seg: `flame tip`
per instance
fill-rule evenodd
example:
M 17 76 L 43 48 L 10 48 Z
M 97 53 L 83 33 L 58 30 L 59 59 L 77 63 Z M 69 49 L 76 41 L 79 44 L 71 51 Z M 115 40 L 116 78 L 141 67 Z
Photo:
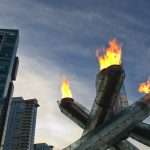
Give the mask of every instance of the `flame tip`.
M 150 93 L 150 78 L 147 78 L 149 79 L 145 82 L 142 82 L 140 85 L 139 83 L 138 92 L 149 94 L 147 93 Z
M 98 59 L 100 67 L 100 71 L 101 70 L 108 67 L 112 65 L 120 65 L 121 63 L 122 55 L 122 51 L 121 47 L 122 47 L 120 43 L 118 42 L 116 38 L 114 38 L 110 40 L 108 45 L 110 46 L 108 48 L 104 48 L 104 47 L 101 49 L 96 50 L 96 55 Z M 103 52 L 105 53 L 101 55 L 100 52 L 104 51 Z
M 72 94 L 70 89 L 69 86 L 69 82 L 66 77 L 64 78 L 63 76 L 61 90 L 62 94 L 62 98 L 68 98 L 66 97 L 71 98 L 72 98 Z

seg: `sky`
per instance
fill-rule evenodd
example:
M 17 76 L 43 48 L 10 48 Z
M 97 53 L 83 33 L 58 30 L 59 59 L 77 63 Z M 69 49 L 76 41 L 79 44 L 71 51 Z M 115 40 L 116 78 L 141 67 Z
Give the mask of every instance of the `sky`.
M 63 0 L 59 1 L 53 0 L 0 0 L 0 28 L 4 28 L 19 29 L 20 38 L 17 56 L 19 56 L 20 62 L 17 79 L 14 84 L 15 86 L 14 96 L 21 96 L 25 99 L 36 98 L 41 106 L 38 109 L 36 129 L 35 142 L 44 142 L 54 146 L 56 150 L 60 150 L 77 140 L 82 134 L 82 129 L 79 127 L 63 114 L 60 111 L 57 105 L 57 100 L 61 100 L 61 93 L 60 88 L 63 75 L 66 75 L 69 81 L 73 96 L 76 101 L 78 101 L 89 109 L 91 109 L 96 93 L 95 88 L 95 77 L 99 69 L 98 63 L 95 54 L 96 49 L 107 46 L 109 40 L 115 38 L 122 44 L 123 58 L 122 62 L 126 73 L 126 78 L 124 82 L 126 87 L 127 95 L 130 105 L 144 95 L 139 93 L 138 94 L 137 89 L 140 83 L 147 80 L 150 74 L 149 64 L 150 58 L 150 8 L 150 0 L 82 0 L 78 1 L 72 0 Z M 147 147 L 131 139 L 130 139 L 136 146 L 142 150 L 148 150 Z M 150 122 L 148 118 L 146 122 Z

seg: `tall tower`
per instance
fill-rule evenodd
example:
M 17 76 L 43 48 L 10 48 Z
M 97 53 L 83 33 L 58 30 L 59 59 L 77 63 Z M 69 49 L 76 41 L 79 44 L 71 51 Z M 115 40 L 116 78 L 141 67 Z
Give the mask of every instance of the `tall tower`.
M 33 150 L 34 142 L 35 129 L 36 121 L 37 108 L 39 105 L 36 99 L 33 99 L 25 100 L 21 97 L 16 97 L 12 99 L 12 100 L 8 122 L 5 140 L 4 143 L 4 150 Z
M 0 145 L 2 142 L 2 137 L 6 136 L 5 135 L 6 128 L 8 119 L 9 109 L 10 104 L 13 91 L 13 83 L 12 81 L 16 79 L 16 75 L 19 62 L 18 57 L 16 57 L 17 47 L 18 47 L 19 35 L 19 30 L 5 29 L 0 29 Z

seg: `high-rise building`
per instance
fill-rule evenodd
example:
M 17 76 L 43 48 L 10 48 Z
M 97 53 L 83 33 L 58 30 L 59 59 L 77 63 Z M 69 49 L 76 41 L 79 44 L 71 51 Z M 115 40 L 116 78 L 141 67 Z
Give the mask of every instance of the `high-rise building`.
M 36 120 L 37 108 L 39 105 L 36 99 L 33 99 L 25 100 L 21 97 L 16 97 L 12 99 L 12 100 L 8 122 L 5 139 L 3 147 L 4 150 L 33 150 L 34 142 L 35 128 Z
M 13 91 L 13 83 L 12 81 L 16 79 L 16 75 L 19 62 L 18 57 L 16 57 L 17 47 L 18 47 L 19 35 L 19 30 L 5 29 L 0 29 L 0 145 L 2 145 L 2 138 L 4 138 L 7 124 L 9 111 L 11 100 L 12 95 Z
M 123 84 L 120 90 L 120 92 L 114 104 L 113 110 L 114 112 L 114 114 L 116 114 L 121 111 L 127 107 L 128 107 L 128 102 L 126 94 L 125 85 Z
M 34 150 L 53 150 L 53 146 L 49 146 L 48 144 L 44 143 L 36 143 L 38 144 L 34 144 Z

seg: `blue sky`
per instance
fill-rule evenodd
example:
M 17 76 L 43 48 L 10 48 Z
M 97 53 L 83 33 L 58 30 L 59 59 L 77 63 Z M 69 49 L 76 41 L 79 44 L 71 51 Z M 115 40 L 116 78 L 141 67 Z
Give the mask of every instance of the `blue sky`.
M 70 144 L 81 136 L 82 130 L 75 124 L 62 114 L 58 108 L 56 101 L 61 99 L 60 87 L 62 76 L 67 75 L 74 98 L 90 109 L 95 97 L 95 75 L 99 68 L 95 55 L 96 49 L 104 45 L 107 46 L 108 41 L 115 36 L 123 46 L 123 63 L 126 73 L 125 85 L 128 96 L 129 102 L 132 103 L 138 99 L 144 94 L 138 94 L 137 89 L 140 82 L 146 81 L 150 74 L 149 64 L 150 58 L 150 25 L 150 4 L 149 0 L 96 0 L 82 0 L 78 1 L 70 0 L 64 0 L 60 1 L 52 0 L 0 0 L 0 28 L 16 28 L 20 30 L 20 41 L 18 51 L 18 55 L 20 59 L 20 63 L 17 80 L 15 83 L 15 89 L 14 96 L 22 96 L 26 99 L 34 97 L 38 99 L 40 106 L 38 110 L 35 142 L 45 142 L 54 145 L 58 150 Z M 137 143 L 136 143 L 140 149 L 146 150 L 147 148 Z

